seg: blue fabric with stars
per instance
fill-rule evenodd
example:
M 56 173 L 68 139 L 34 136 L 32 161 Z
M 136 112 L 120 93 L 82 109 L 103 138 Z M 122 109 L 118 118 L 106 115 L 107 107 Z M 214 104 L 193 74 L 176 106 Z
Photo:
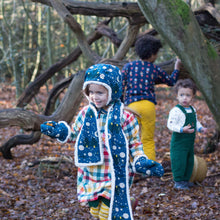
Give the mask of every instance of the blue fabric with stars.
M 83 86 L 83 90 L 88 84 L 95 83 L 101 85 L 102 85 L 107 88 L 110 98 L 109 96 L 109 101 L 113 102 L 119 99 L 122 94 L 122 76 L 119 68 L 115 66 L 108 64 L 97 64 L 92 66 L 86 71 L 85 80 Z
M 148 159 L 145 157 L 139 157 L 135 163 L 135 166 L 134 164 L 137 173 L 143 174 L 149 176 L 153 176 L 162 177 L 164 173 L 164 171 L 163 166 L 159 163 L 155 161 Z
M 68 129 L 65 123 L 64 122 L 60 122 L 58 123 L 54 121 L 47 121 L 40 125 L 41 131 L 42 133 L 51 137 L 52 138 L 56 138 L 61 141 L 63 141 L 67 138 L 68 134 Z
M 115 117 L 115 114 L 116 115 L 120 115 L 120 106 L 121 108 L 120 102 L 116 102 L 111 110 L 111 111 L 109 119 L 110 119 L 110 123 L 108 123 L 108 130 L 110 134 L 109 145 L 114 147 L 110 147 L 111 153 L 113 160 L 113 168 L 115 172 L 115 191 L 113 197 L 114 199 L 112 205 L 112 219 L 131 219 L 128 201 L 129 201 L 129 190 L 127 176 L 129 175 L 125 172 L 128 170 L 128 166 L 129 154 L 127 145 L 125 137 L 122 129 L 120 123 L 120 117 Z
M 86 113 L 84 124 L 83 126 L 80 134 L 77 141 L 77 145 L 76 152 L 78 156 L 77 159 L 77 165 L 82 166 L 86 164 L 87 166 L 90 165 L 97 165 L 103 163 L 102 150 L 101 140 L 100 142 L 99 140 L 99 130 L 97 126 L 97 122 L 96 117 L 97 119 L 95 107 L 91 105 L 88 109 Z

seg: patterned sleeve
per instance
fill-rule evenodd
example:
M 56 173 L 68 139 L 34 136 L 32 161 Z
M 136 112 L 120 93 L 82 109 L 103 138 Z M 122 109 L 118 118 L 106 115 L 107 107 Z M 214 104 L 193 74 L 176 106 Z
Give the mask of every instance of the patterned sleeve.
M 174 86 L 178 79 L 179 75 L 179 70 L 174 70 L 171 75 L 167 74 L 168 73 L 160 68 L 161 67 L 155 66 L 157 70 L 158 74 L 158 79 L 159 83 L 167 84 L 169 86 Z
M 175 107 L 170 111 L 168 119 L 167 124 L 168 129 L 174 132 L 176 132 L 180 133 L 181 128 L 184 126 L 185 122 L 185 114 L 177 107 Z
M 123 66 L 121 73 L 122 71 L 122 86 L 125 87 L 127 83 L 128 68 L 129 64 L 128 62 L 127 64 L 125 64 L 124 68 Z
M 71 134 L 69 139 L 68 142 L 75 142 L 78 135 L 83 125 L 84 120 L 87 107 L 84 107 L 79 113 L 76 118 L 75 122 L 72 124 L 71 129 Z
M 122 71 L 122 95 L 121 100 L 123 103 L 124 99 L 124 94 L 126 89 L 127 83 L 128 68 L 128 65 L 130 64 L 125 64 L 125 65 L 122 70 L 121 73 Z
M 127 138 L 130 151 L 130 153 L 133 158 L 140 155 L 144 155 L 143 148 L 143 146 L 140 140 L 139 133 L 139 127 L 137 119 L 135 118 L 133 114 L 127 111 L 124 111 L 124 113 L 123 117 L 124 121 L 122 127 L 126 137 Z

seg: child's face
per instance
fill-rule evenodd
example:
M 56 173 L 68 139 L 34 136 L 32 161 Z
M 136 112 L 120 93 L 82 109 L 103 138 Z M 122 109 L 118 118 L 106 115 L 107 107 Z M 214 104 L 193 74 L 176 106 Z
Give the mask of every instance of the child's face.
M 189 107 L 190 104 L 194 96 L 193 94 L 193 90 L 189 88 L 179 88 L 177 95 L 177 100 L 180 102 L 178 103 L 184 107 Z
M 96 84 L 90 84 L 88 88 L 88 93 L 90 101 L 94 103 L 97 108 L 105 108 L 107 106 L 108 96 L 108 91 L 104 86 Z

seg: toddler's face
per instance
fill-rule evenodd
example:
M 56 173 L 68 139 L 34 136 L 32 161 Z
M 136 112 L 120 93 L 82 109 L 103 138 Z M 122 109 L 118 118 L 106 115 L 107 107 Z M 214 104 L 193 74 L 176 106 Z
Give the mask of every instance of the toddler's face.
M 179 102 L 179 104 L 183 106 L 184 107 L 189 107 L 190 104 L 194 96 L 193 93 L 192 89 L 188 88 L 179 88 L 177 95 L 177 98 Z
M 104 108 L 104 110 L 107 106 L 108 96 L 108 91 L 104 86 L 96 84 L 91 84 L 89 85 L 88 86 L 88 93 L 90 101 L 94 103 L 97 108 Z

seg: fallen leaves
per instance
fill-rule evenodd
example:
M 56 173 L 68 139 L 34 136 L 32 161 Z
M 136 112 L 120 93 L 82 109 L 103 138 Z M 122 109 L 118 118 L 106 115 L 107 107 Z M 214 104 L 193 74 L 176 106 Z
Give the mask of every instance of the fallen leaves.
M 39 164 L 29 168 L 28 164 L 46 157 L 52 158 L 67 155 L 74 158 L 74 154 L 73 147 L 68 144 L 61 145 L 47 137 L 43 136 L 39 142 L 33 145 L 21 145 L 12 149 L 14 160 L 5 160 L 0 154 L 0 219 L 4 220 L 13 219 L 21 219 L 30 220 L 34 219 L 83 220 L 88 220 L 92 219 L 87 205 L 80 204 L 77 200 L 76 183 L 76 177 L 77 169 L 73 163 L 64 164 L 62 163 L 58 166 L 41 165 Z M 202 154 L 201 146 L 205 145 L 207 141 L 207 137 L 211 137 L 215 128 L 215 124 L 211 114 L 205 102 L 201 100 L 194 100 L 201 123 L 210 128 L 207 135 L 202 134 L 196 136 L 195 152 L 206 160 L 208 168 L 207 176 L 201 184 L 187 191 L 179 191 L 173 189 L 173 182 L 169 164 L 167 164 L 167 172 L 163 179 L 154 178 L 140 178 L 140 176 L 135 177 L 136 180 L 131 189 L 131 195 L 139 200 L 138 205 L 135 210 L 134 215 L 134 220 L 167 219 L 216 219 L 220 215 L 219 210 L 219 204 L 220 166 L 219 162 L 220 156 L 219 151 L 209 154 Z M 169 110 L 176 104 L 174 95 L 167 88 L 164 95 L 164 90 L 158 91 L 158 104 L 156 107 L 157 118 L 155 135 L 155 139 L 157 155 L 157 160 L 161 162 L 169 150 L 171 134 L 166 127 L 166 122 Z M 15 102 L 13 98 L 15 89 L 7 87 L 4 91 L 0 101 L 0 107 L 7 108 Z M 0 144 L 2 144 L 12 136 L 18 133 L 20 129 L 12 127 L 13 128 L 5 128 L 0 130 Z M 41 98 L 47 97 L 41 93 Z

